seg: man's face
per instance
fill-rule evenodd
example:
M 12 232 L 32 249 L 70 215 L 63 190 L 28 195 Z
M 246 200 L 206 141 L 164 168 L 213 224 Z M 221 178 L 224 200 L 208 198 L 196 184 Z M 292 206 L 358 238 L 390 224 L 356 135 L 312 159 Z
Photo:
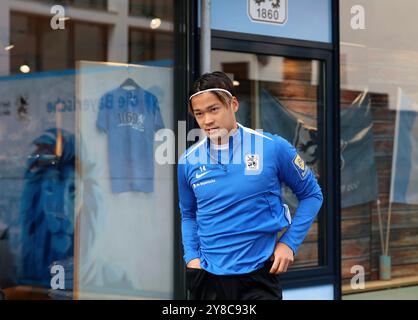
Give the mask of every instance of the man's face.
M 234 96 L 230 106 L 225 106 L 213 92 L 205 92 L 192 98 L 192 110 L 196 120 L 200 128 L 205 131 L 206 135 L 212 140 L 219 143 L 219 139 L 221 139 L 221 143 L 226 143 L 225 139 L 231 131 L 237 127 L 235 113 L 238 109 L 238 101 Z

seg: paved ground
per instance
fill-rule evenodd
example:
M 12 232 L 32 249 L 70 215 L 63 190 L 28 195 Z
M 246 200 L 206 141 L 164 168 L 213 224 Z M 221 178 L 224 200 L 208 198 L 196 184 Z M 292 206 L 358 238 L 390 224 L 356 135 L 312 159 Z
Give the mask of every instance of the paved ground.
M 418 300 L 418 286 L 412 286 L 410 287 L 399 288 L 393 289 L 386 289 L 377 291 L 362 293 L 345 295 L 341 298 L 344 300 Z

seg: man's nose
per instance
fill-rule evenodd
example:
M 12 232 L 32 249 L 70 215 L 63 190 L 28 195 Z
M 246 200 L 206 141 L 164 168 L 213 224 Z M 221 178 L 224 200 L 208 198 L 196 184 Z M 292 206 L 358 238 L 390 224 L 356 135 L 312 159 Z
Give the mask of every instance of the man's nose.
M 204 123 L 205 125 L 209 125 L 209 124 L 213 123 L 213 119 L 211 115 L 209 114 L 205 114 L 204 119 Z

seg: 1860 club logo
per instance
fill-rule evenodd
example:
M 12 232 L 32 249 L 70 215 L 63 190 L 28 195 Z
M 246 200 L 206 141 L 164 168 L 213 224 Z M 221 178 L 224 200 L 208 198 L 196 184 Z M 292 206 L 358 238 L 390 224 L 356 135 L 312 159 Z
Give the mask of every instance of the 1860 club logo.
M 248 0 L 248 15 L 251 20 L 255 22 L 260 22 L 276 24 L 285 24 L 287 20 L 287 0 Z

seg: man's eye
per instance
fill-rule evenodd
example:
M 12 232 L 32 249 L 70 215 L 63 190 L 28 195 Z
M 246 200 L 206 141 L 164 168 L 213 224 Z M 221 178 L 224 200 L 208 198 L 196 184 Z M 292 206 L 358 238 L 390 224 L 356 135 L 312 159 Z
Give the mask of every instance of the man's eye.
M 199 113 L 195 113 L 196 118 L 197 117 L 199 117 L 203 114 Z
M 217 107 L 215 107 L 210 110 L 213 112 L 217 112 L 219 108 Z

